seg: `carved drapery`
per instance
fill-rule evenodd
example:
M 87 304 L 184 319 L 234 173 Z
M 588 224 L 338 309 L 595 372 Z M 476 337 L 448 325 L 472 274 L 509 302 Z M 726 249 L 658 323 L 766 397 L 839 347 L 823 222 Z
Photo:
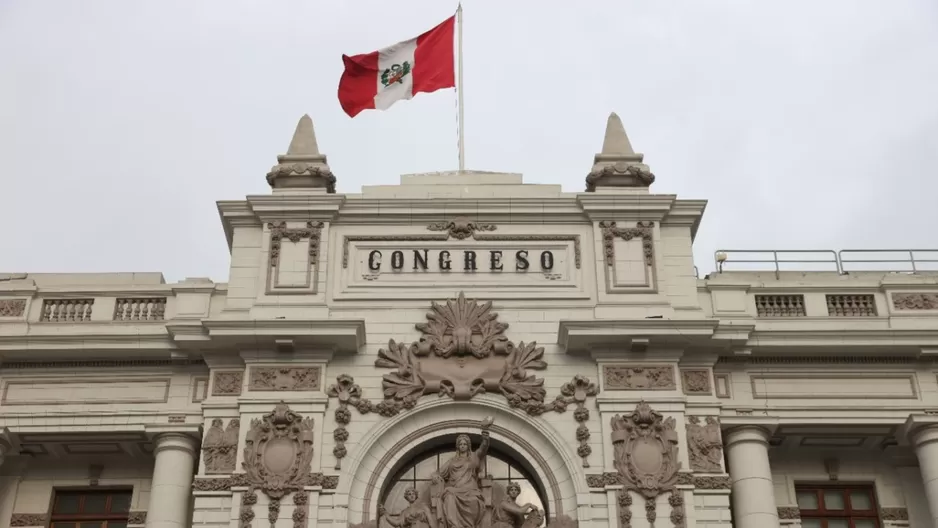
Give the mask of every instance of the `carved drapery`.
M 272 502 L 278 501 L 287 493 L 301 490 L 306 483 L 313 454 L 313 422 L 311 418 L 303 418 L 281 401 L 272 411 L 261 418 L 252 420 L 251 427 L 246 436 L 245 442 L 243 467 L 248 486 L 260 489 L 269 496 Z
M 205 470 L 207 474 L 218 473 L 232 473 L 236 468 L 237 449 L 239 437 L 240 419 L 230 419 L 227 428 L 223 428 L 223 420 L 216 418 L 207 432 L 202 444 L 203 461 L 205 465 Z
M 491 311 L 492 303 L 477 303 L 460 293 L 457 299 L 452 299 L 443 304 L 433 302 L 426 323 L 420 323 L 415 326 L 423 335 L 418 341 L 408 345 L 390 340 L 388 347 L 379 350 L 376 367 L 397 369 L 383 376 L 384 401 L 376 406 L 381 415 L 390 416 L 415 406 L 418 399 L 425 394 L 440 394 L 459 400 L 467 400 L 486 391 L 502 393 L 513 407 L 536 410 L 544 403 L 546 393 L 542 381 L 527 370 L 543 370 L 548 365 L 543 360 L 544 349 L 533 342 L 514 344 L 503 334 L 509 325 L 497 321 L 497 314 Z
M 689 459 L 691 470 L 710 473 L 722 473 L 722 462 L 723 458 L 722 447 L 722 441 L 719 423 L 717 417 L 707 416 L 703 425 L 697 416 L 689 416 L 687 420 L 686 428 Z
M 599 224 L 602 234 L 606 266 L 615 266 L 615 239 L 620 238 L 626 241 L 641 237 L 643 245 L 644 262 L 647 266 L 651 266 L 654 260 L 653 239 L 653 229 L 654 223 L 649 221 L 645 222 L 637 222 L 636 227 L 632 228 L 618 228 L 615 221 L 601 221 Z
M 660 494 L 673 488 L 677 482 L 678 469 L 682 466 L 678 460 L 678 439 L 673 418 L 665 418 L 659 413 L 655 411 L 645 402 L 641 401 L 630 415 L 617 415 L 612 418 L 612 439 L 614 447 L 614 463 L 625 490 L 634 491 L 652 502 Z

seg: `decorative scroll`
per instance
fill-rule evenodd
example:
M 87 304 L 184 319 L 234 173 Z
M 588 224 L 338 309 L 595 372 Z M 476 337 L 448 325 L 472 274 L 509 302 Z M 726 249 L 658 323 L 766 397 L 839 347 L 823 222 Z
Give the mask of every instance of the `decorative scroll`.
M 665 418 L 659 413 L 655 411 L 645 402 L 641 401 L 636 407 L 632 414 L 624 416 L 617 415 L 612 418 L 612 439 L 614 446 L 614 463 L 625 490 L 634 491 L 652 501 L 660 494 L 673 488 L 677 481 L 677 475 L 681 465 L 678 459 L 678 439 L 673 418 Z
M 239 437 L 240 419 L 231 419 L 227 427 L 223 430 L 223 420 L 216 418 L 207 432 L 202 445 L 203 458 L 206 473 L 232 473 L 236 468 L 237 449 Z
M 653 222 L 637 222 L 636 227 L 632 228 L 618 228 L 616 222 L 612 221 L 603 221 L 599 223 L 602 233 L 606 266 L 614 266 L 615 262 L 615 239 L 620 238 L 626 241 L 641 237 L 643 244 L 644 261 L 647 266 L 653 265 Z
M 465 217 L 458 217 L 452 221 L 432 223 L 427 226 L 427 229 L 431 231 L 444 231 L 448 233 L 449 237 L 459 240 L 463 240 L 474 235 L 476 231 L 493 231 L 498 228 L 493 224 L 474 222 Z
M 631 507 L 633 503 L 633 500 L 628 490 L 622 489 L 617 494 L 617 498 L 619 510 L 619 528 L 632 528 L 631 520 L 632 516 Z

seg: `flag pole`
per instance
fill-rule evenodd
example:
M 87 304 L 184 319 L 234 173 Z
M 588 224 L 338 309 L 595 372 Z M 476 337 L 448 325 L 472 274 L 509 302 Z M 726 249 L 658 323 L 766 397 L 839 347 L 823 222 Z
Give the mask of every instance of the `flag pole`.
M 458 163 L 459 171 L 465 171 L 464 121 L 463 98 L 463 61 L 462 12 L 462 6 L 460 1 L 456 14 L 457 36 L 458 52 L 457 87 L 458 137 Z

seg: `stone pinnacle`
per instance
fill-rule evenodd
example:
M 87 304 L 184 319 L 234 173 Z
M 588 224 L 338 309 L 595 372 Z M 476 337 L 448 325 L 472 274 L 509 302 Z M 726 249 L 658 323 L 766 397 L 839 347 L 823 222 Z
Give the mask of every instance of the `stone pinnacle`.
M 601 154 L 606 155 L 630 155 L 635 153 L 627 135 L 621 120 L 617 114 L 613 111 L 608 118 Z
M 312 120 L 308 114 L 305 114 L 299 121 L 287 152 L 287 156 L 320 156 Z

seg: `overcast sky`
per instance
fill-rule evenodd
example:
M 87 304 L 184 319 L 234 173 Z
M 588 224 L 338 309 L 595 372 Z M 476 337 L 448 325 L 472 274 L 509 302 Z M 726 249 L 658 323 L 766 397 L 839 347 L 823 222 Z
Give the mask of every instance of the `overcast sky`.
M 467 168 L 523 173 L 527 182 L 562 184 L 565 191 L 581 191 L 610 111 L 618 111 L 634 144 L 658 178 L 651 191 L 710 200 L 694 247 L 698 267 L 711 270 L 713 251 L 720 248 L 793 248 L 938 247 L 938 3 L 934 0 L 637 1 L 466 0 L 464 6 Z M 270 192 L 264 176 L 287 146 L 299 116 L 312 115 L 320 145 L 338 179 L 338 192 L 359 192 L 362 185 L 398 183 L 400 174 L 454 169 L 457 163 L 454 91 L 420 95 L 385 112 L 367 111 L 349 120 L 335 98 L 343 54 L 365 53 L 417 35 L 453 13 L 457 3 L 446 0 L 140 1 L 118 0 L 0 0 L 0 272 L 163 271 L 170 282 L 197 275 L 226 281 L 229 255 L 214 201 Z

